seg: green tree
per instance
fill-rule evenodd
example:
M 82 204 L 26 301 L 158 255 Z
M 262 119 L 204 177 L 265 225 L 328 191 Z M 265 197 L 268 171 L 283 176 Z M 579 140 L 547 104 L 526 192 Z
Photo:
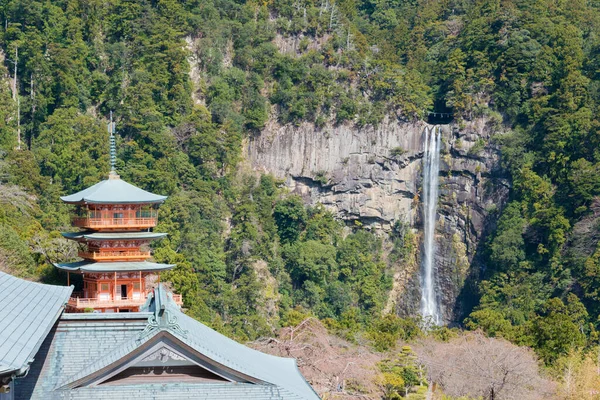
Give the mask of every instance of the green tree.
M 290 243 L 296 241 L 304 228 L 307 218 L 305 209 L 300 198 L 298 197 L 290 197 L 280 201 L 275 205 L 273 213 L 274 218 L 277 225 L 278 232 L 282 243 Z
M 536 348 L 539 353 L 546 361 L 551 362 L 560 356 L 567 354 L 571 348 L 584 346 L 586 343 L 586 338 L 584 332 L 584 328 L 588 315 L 585 308 L 574 294 L 568 294 L 566 304 L 558 298 L 552 298 L 545 303 L 541 310 L 541 314 L 536 320 L 533 327 L 536 343 Z

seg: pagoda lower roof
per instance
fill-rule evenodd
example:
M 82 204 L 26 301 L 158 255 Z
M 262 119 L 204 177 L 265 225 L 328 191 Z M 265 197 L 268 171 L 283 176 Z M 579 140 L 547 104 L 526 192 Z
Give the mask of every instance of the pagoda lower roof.
M 82 273 L 89 272 L 121 272 L 144 271 L 160 271 L 172 269 L 176 264 L 163 264 L 144 261 L 100 262 L 96 262 L 85 260 L 76 262 L 68 263 L 55 263 L 54 265 L 58 268 L 65 271 Z
M 160 239 L 165 237 L 168 233 L 142 232 L 87 232 L 65 232 L 61 233 L 63 237 L 73 240 L 97 240 L 101 241 L 106 240 L 145 240 Z

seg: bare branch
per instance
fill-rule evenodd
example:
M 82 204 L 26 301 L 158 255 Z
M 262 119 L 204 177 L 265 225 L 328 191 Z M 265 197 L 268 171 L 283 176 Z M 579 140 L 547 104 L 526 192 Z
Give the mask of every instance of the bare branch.
M 514 345 L 503 339 L 489 338 L 480 332 L 471 332 L 445 343 L 428 339 L 415 348 L 421 362 L 426 366 L 431 382 L 441 387 L 445 394 L 458 397 L 465 396 L 494 400 L 528 400 L 552 398 L 555 388 L 552 382 L 541 377 L 539 373 L 538 361 L 531 349 Z

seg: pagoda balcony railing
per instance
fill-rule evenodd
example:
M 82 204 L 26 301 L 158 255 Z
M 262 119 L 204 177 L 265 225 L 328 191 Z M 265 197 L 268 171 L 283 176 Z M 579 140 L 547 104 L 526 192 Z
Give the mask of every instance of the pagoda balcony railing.
M 125 217 L 123 218 L 100 218 L 78 217 L 74 217 L 72 221 L 73 225 L 78 227 L 87 228 L 147 228 L 156 226 L 157 222 L 157 217 L 150 217 L 138 218 L 134 217 L 130 218 Z
M 143 296 L 135 298 L 125 298 L 118 296 L 115 298 L 89 298 L 71 297 L 68 302 L 68 305 L 74 308 L 81 309 L 91 308 L 96 309 L 100 308 L 125 307 L 135 307 L 140 306 L 146 302 L 147 296 Z M 177 305 L 183 306 L 182 295 L 178 294 L 173 294 L 173 299 Z
M 82 258 L 96 260 L 96 261 L 117 260 L 145 259 L 149 258 L 151 254 L 150 251 L 105 251 L 97 252 L 83 251 L 78 252 L 78 256 Z

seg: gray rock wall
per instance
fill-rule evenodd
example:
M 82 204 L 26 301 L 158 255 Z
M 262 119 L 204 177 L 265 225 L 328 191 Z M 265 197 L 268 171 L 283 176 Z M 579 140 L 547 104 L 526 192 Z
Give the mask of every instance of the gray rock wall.
M 370 127 L 359 129 L 349 126 L 340 126 L 318 129 L 308 123 L 297 126 L 270 124 L 260 135 L 251 139 L 248 148 L 248 155 L 255 169 L 271 173 L 284 180 L 290 189 L 300 194 L 311 204 L 319 202 L 327 206 L 340 218 L 346 220 L 360 219 L 375 228 L 387 230 L 396 219 L 404 218 L 411 222 L 415 220 L 415 210 L 411 207 L 417 191 L 416 177 L 419 173 L 422 154 L 422 133 L 425 123 L 399 124 L 387 121 L 376 128 Z M 392 149 L 403 150 L 404 154 L 395 158 L 391 155 Z
M 331 126 L 320 129 L 308 123 L 297 126 L 282 126 L 273 122 L 248 142 L 247 156 L 255 170 L 270 173 L 284 180 L 289 189 L 299 194 L 310 204 L 322 203 L 339 218 L 346 221 L 359 220 L 362 224 L 384 235 L 398 219 L 407 222 L 417 231 L 421 230 L 420 200 L 424 129 L 427 125 L 423 122 L 409 123 L 387 120 L 377 127 Z M 436 266 L 440 289 L 439 293 L 446 321 L 451 323 L 462 311 L 461 304 L 457 302 L 467 276 L 477 261 L 477 249 L 489 223 L 504 204 L 508 195 L 508 184 L 498 169 L 499 150 L 490 143 L 489 133 L 491 129 L 482 118 L 460 128 L 449 125 L 443 126 L 443 151 L 440 175 L 440 199 L 438 209 Z M 400 314 L 418 313 L 420 299 L 419 276 L 414 272 L 409 282 L 394 300 Z

